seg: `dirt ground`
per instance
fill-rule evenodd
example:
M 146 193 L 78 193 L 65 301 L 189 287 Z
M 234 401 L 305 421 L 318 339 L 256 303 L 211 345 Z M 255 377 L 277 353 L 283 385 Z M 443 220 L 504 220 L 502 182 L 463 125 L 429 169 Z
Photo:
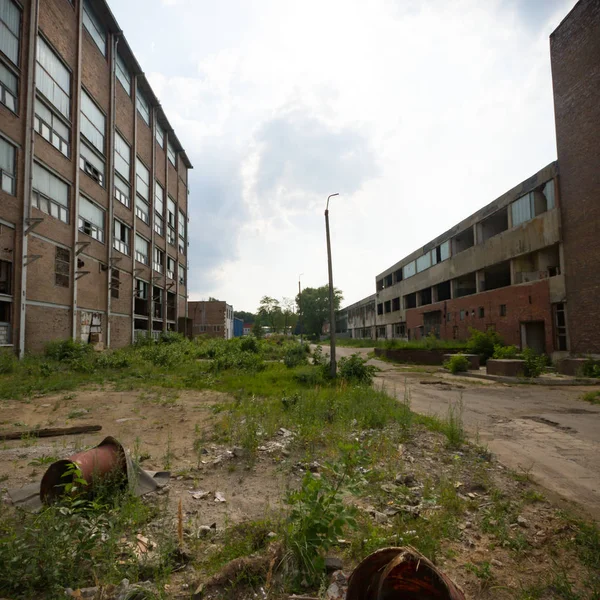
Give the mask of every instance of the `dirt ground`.
M 505 466 L 526 471 L 556 499 L 578 508 L 583 515 L 600 520 L 600 407 L 580 400 L 582 394 L 600 387 L 552 386 L 520 384 L 511 385 L 453 376 L 437 368 L 419 367 L 404 367 L 377 360 L 369 361 L 381 369 L 377 379 L 388 391 L 402 398 L 407 384 L 410 389 L 413 410 L 422 414 L 445 415 L 449 402 L 456 402 L 462 398 L 464 423 L 472 438 L 487 446 Z M 370 349 L 337 348 L 338 356 L 346 356 L 356 352 L 366 355 Z M 449 385 L 434 384 L 438 381 Z
M 21 486 L 40 479 L 49 462 L 97 444 L 107 435 L 115 436 L 147 470 L 170 470 L 172 475 L 169 485 L 158 493 L 167 500 L 171 518 L 176 523 L 178 503 L 182 501 L 186 535 L 206 557 L 223 543 L 220 534 L 233 524 L 278 517 L 286 489 L 298 486 L 304 470 L 293 466 L 308 457 L 287 450 L 290 432 L 284 430 L 259 448 L 256 461 L 250 465 L 236 449 L 207 441 L 214 432 L 216 411 L 232 397 L 215 391 L 114 391 L 108 389 L 85 389 L 73 393 L 44 396 L 25 401 L 0 401 L 0 433 L 12 430 L 90 424 L 103 426 L 99 433 L 43 439 L 33 438 L 0 442 L 0 491 Z M 355 505 L 380 528 L 378 535 L 391 535 L 376 540 L 380 546 L 410 544 L 426 533 L 428 524 L 442 508 L 424 501 L 427 486 L 447 479 L 468 507 L 459 524 L 459 537 L 444 542 L 437 564 L 465 590 L 468 598 L 554 598 L 552 584 L 548 583 L 559 553 L 563 563 L 575 566 L 560 576 L 575 584 L 581 574 L 570 543 L 574 532 L 549 500 L 532 492 L 527 472 L 518 477 L 493 456 L 479 458 L 477 448 L 448 453 L 441 434 L 422 429 L 397 449 L 397 456 L 388 457 L 394 467 L 414 480 L 408 493 L 394 482 L 395 470 L 361 497 Z M 527 412 L 520 396 L 530 402 L 552 394 L 529 386 L 525 390 L 451 380 L 441 383 L 436 373 L 403 372 L 383 362 L 380 375 L 389 390 L 403 395 L 404 380 L 409 377 L 413 409 L 424 413 L 445 411 L 449 397 L 462 392 L 467 426 L 474 427 L 476 418 L 506 432 L 506 438 L 531 446 L 534 439 L 541 440 L 544 434 L 518 427 L 522 416 L 511 426 L 510 401 L 519 406 L 518 415 Z M 188 598 L 204 575 L 190 567 L 174 575 L 169 585 L 168 598 Z M 398 538 L 394 515 L 421 511 L 402 539 Z M 499 505 L 493 494 L 517 501 L 518 508 L 503 508 L 499 518 L 494 512 Z M 336 550 L 344 560 L 344 567 L 349 573 L 356 563 L 341 548 Z M 589 457 L 590 465 L 575 455 L 573 463 L 592 470 L 598 457 Z M 496 519 L 506 519 L 506 540 L 497 531 Z M 492 483 L 483 486 L 475 475 L 475 465 L 484 464 L 479 476 Z M 217 530 L 210 539 L 203 538 L 202 527 L 212 526 Z M 483 441 L 495 431 L 489 426 L 478 430 Z M 534 585 L 542 595 L 528 596 L 520 593 Z M 558 429 L 559 434 L 577 439 L 575 431 Z M 567 444 L 560 438 L 549 438 L 547 444 Z M 534 428 L 553 427 L 531 420 Z M 494 412 L 480 409 L 494 401 Z M 405 498 L 398 505 L 398 495 Z
M 89 424 L 102 425 L 102 430 L 96 433 L 52 438 L 0 441 L 0 488 L 17 488 L 41 479 L 50 457 L 63 458 L 97 444 L 108 435 L 115 437 L 135 456 L 142 457 L 142 467 L 147 470 L 169 470 L 172 475 L 168 488 L 169 503 L 175 512 L 181 498 L 186 519 L 191 520 L 191 527 L 216 524 L 221 529 L 226 523 L 262 518 L 278 505 L 288 481 L 284 475 L 274 476 L 278 465 L 264 452 L 260 454 L 261 467 L 251 470 L 239 465 L 227 448 L 201 442 L 203 433 L 207 430 L 213 406 L 228 397 L 218 392 L 146 392 L 123 392 L 87 390 L 29 400 L 0 402 L 0 432 L 32 429 L 38 427 L 60 427 Z M 210 492 L 205 498 L 195 499 L 190 492 Z M 221 492 L 226 502 L 215 501 L 215 492 Z

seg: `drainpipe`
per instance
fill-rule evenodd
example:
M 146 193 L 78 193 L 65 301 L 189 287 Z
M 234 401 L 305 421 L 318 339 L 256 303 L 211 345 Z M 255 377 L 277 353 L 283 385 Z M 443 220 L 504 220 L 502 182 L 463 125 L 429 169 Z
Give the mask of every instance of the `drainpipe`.
M 74 149 L 72 153 L 72 158 L 74 161 L 75 173 L 73 186 L 75 194 L 71 216 L 73 223 L 73 232 L 74 232 L 72 252 L 73 253 L 72 276 L 72 339 L 76 340 L 77 328 L 77 285 L 76 276 L 78 259 L 77 255 L 78 229 L 78 218 L 79 196 L 80 174 L 79 159 L 80 153 L 80 116 L 81 94 L 82 49 L 83 28 L 82 26 L 83 6 L 81 1 L 78 6 L 78 32 L 77 67 L 76 100 L 74 108 L 75 119 L 73 118 L 75 139 Z
M 156 107 L 152 106 L 151 137 L 151 172 L 149 198 L 150 227 L 151 233 L 150 282 L 150 312 L 149 327 L 150 335 L 153 336 L 154 328 L 153 329 L 154 299 L 153 291 L 155 278 L 154 273 L 155 232 L 154 230 L 155 210 L 155 188 L 156 184 L 155 161 L 155 146 L 154 142 L 155 138 L 156 116 Z
M 24 356 L 25 350 L 26 305 L 27 295 L 27 266 L 28 240 L 25 231 L 28 226 L 27 221 L 31 215 L 31 200 L 33 176 L 33 165 L 35 138 L 34 125 L 35 70 L 36 47 L 39 11 L 39 0 L 35 0 L 31 4 L 29 35 L 26 111 L 24 157 L 23 221 L 22 226 L 21 253 L 21 276 L 20 295 L 18 304 L 20 309 L 19 328 L 18 355 L 21 360 Z
M 107 280 L 108 278 L 107 293 L 107 316 L 106 347 L 110 349 L 111 343 L 111 323 L 112 293 L 111 288 L 112 280 L 113 258 L 113 232 L 114 210 L 114 162 L 115 128 L 116 92 L 116 58 L 119 39 L 121 31 L 113 35 L 114 43 L 111 49 L 111 66 L 109 118 L 109 155 L 107 158 L 107 165 L 109 170 L 108 185 L 109 192 L 108 196 L 109 216 L 107 227 L 107 239 L 108 261 Z
M 131 250 L 132 301 L 131 308 L 131 343 L 135 343 L 135 299 L 137 295 L 135 271 L 136 267 L 135 250 L 135 246 L 137 227 L 137 223 L 136 208 L 137 180 L 135 171 L 137 158 L 137 82 L 138 76 L 137 74 L 132 77 L 133 88 L 132 92 L 133 114 L 133 133 L 132 148 L 130 164 L 130 191 L 131 189 L 130 207 L 132 211 L 133 219 L 132 223 Z

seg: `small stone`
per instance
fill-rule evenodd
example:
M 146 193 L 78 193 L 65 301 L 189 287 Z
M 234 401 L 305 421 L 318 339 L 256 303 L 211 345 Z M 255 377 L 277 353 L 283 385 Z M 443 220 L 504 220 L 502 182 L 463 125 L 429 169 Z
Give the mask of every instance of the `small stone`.
M 316 460 L 308 465 L 308 470 L 312 473 L 318 473 L 318 472 L 320 468 L 320 465 Z
M 388 520 L 388 516 L 385 514 L 381 512 L 374 510 L 370 513 L 370 514 L 376 522 L 382 524 L 382 523 L 386 523 Z
M 398 474 L 395 480 L 397 484 L 406 486 L 410 488 L 415 486 L 416 482 L 414 475 L 410 474 Z
M 528 521 L 521 515 L 520 514 L 517 518 L 517 523 L 522 527 L 527 528 L 529 525 Z
M 504 565 L 502 562 L 497 559 L 493 558 L 492 560 L 491 558 L 490 564 L 497 567 L 503 567 Z
M 272 539 L 276 537 L 277 537 L 277 533 L 270 531 L 267 535 L 268 538 Z
M 283 449 L 282 452 L 282 456 L 287 457 L 289 457 L 291 453 L 289 450 L 285 449 Z
M 209 526 L 204 525 L 199 527 L 198 532 L 198 537 L 203 538 L 201 537 L 206 537 L 212 534 L 215 531 Z
M 342 560 L 334 556 L 330 556 L 325 558 L 325 568 L 328 573 L 332 573 L 341 570 L 343 566 Z
M 215 491 L 215 502 L 224 503 L 227 501 L 222 493 L 217 491 L 216 493 Z

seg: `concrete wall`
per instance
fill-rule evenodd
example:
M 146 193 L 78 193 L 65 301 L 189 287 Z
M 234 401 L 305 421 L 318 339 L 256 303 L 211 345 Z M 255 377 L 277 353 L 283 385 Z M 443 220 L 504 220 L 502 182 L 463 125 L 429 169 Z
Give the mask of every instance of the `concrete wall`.
M 600 353 L 600 250 L 600 170 L 599 166 L 600 146 L 600 3 L 596 0 L 580 0 L 550 37 L 558 157 L 560 166 L 562 231 L 563 237 L 567 304 L 567 316 L 571 353 Z

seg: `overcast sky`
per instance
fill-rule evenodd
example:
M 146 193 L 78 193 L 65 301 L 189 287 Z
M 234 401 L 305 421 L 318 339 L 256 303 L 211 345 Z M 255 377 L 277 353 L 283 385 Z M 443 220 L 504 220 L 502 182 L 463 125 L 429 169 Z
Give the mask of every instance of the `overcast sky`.
M 305 0 L 108 0 L 113 11 L 195 168 L 190 175 L 190 300 L 214 297 L 228 301 L 238 310 L 255 310 L 262 296 L 294 297 L 301 272 L 303 288 L 327 283 L 324 208 L 327 195 L 339 191 L 330 208 L 335 286 L 343 290 L 345 306 L 374 292 L 374 276 L 557 158 L 556 153 L 548 36 L 574 5 L 573 0 Z

